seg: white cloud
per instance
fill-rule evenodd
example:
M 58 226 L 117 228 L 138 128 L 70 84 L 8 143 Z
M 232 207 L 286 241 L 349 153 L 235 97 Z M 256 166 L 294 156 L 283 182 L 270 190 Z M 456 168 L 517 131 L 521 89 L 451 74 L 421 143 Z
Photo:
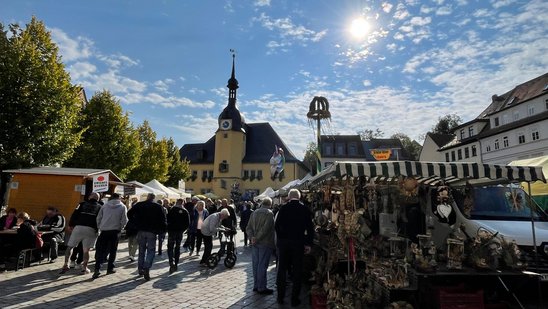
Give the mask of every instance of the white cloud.
M 423 14 L 428 14 L 432 12 L 433 10 L 434 12 L 434 8 L 425 6 L 426 5 L 422 5 L 420 9 L 420 12 Z
M 69 37 L 67 33 L 62 30 L 58 28 L 48 28 L 51 33 L 52 40 L 58 45 L 61 56 L 63 61 L 69 62 L 81 59 L 86 59 L 90 57 L 93 51 L 93 42 L 87 38 L 79 36 L 74 39 Z
M 450 15 L 452 13 L 452 9 L 451 6 L 447 5 L 448 6 L 443 6 L 438 8 L 436 11 L 436 15 L 444 16 L 446 15 Z
M 406 6 L 401 3 L 399 3 L 396 8 L 396 11 L 393 17 L 398 20 L 402 20 L 408 17 L 409 15 L 409 13 L 405 7 Z
M 459 6 L 463 6 L 468 4 L 468 0 L 456 0 L 457 5 Z
M 268 42 L 267 46 L 271 51 L 280 47 L 284 47 L 291 46 L 294 42 L 305 46 L 310 42 L 319 42 L 327 33 L 327 29 L 317 31 L 309 29 L 302 25 L 295 24 L 289 17 L 283 18 L 272 18 L 264 13 L 261 13 L 260 17 L 253 18 L 253 21 L 257 21 L 266 29 L 277 32 L 279 37 L 277 41 L 273 40 Z
M 261 7 L 266 6 L 270 6 L 271 2 L 271 0 L 256 0 L 254 3 L 255 6 Z
M 431 23 L 432 20 L 431 17 L 421 17 L 415 16 L 417 17 L 412 17 L 409 23 L 414 26 L 423 26 Z
M 369 80 L 364 80 L 363 83 L 364 86 L 367 87 L 371 86 L 371 81 Z
M 82 62 L 78 62 L 74 63 L 67 68 L 73 80 L 79 80 L 83 79 L 88 78 L 93 74 L 96 72 L 97 68 L 96 66 L 86 61 L 80 61 Z
M 490 1 L 493 7 L 494 8 L 496 9 L 513 4 L 517 1 L 515 0 L 492 0 Z
M 391 9 L 392 11 L 393 5 L 387 2 L 383 2 L 385 3 L 382 3 L 382 10 L 386 13 L 390 13 Z
M 165 93 L 169 93 L 169 89 L 170 85 L 174 84 L 174 80 L 169 78 L 166 78 L 166 79 L 154 81 L 153 85 L 156 89 L 158 91 Z

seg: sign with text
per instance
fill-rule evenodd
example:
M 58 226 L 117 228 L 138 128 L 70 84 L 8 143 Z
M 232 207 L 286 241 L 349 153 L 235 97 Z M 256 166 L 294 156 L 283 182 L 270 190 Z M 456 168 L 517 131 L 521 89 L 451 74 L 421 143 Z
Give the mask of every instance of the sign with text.
M 392 153 L 391 149 L 371 149 L 370 151 L 371 155 L 376 159 L 374 160 L 380 161 L 389 160 L 390 157 Z
M 95 192 L 104 192 L 108 191 L 109 187 L 109 173 L 103 173 L 105 174 L 101 174 L 95 175 L 93 177 L 93 187 L 92 191 Z
M 136 193 L 136 188 L 134 187 L 128 186 L 124 186 L 124 190 L 123 191 L 125 196 L 129 196 L 137 194 Z

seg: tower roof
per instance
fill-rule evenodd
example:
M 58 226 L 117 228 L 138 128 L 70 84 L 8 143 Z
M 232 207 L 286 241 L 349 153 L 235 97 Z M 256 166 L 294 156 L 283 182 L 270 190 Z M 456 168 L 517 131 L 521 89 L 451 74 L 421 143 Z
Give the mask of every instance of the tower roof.
M 232 131 L 238 131 L 245 132 L 244 126 L 245 122 L 243 115 L 240 112 L 236 105 L 236 94 L 239 87 L 238 82 L 235 76 L 235 56 L 233 53 L 233 59 L 231 76 L 228 82 L 227 87 L 229 90 L 228 104 L 223 110 L 219 116 L 218 121 L 220 129 L 224 120 L 230 120 L 231 122 L 230 126 Z

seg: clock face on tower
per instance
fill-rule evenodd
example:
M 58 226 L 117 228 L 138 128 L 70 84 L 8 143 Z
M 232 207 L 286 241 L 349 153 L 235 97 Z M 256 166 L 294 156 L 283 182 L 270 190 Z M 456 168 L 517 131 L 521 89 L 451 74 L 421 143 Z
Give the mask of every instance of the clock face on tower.
M 220 129 L 223 130 L 230 130 L 232 127 L 232 120 L 230 119 L 223 119 L 225 120 L 221 120 L 220 125 Z

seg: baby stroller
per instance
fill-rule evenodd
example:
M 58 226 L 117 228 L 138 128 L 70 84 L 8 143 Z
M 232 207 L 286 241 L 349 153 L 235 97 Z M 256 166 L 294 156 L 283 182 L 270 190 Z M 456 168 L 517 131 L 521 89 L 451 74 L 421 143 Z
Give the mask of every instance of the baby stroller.
M 219 236 L 223 244 L 226 249 L 226 256 L 224 262 L 225 267 L 230 268 L 230 269 L 234 267 L 236 263 L 237 257 L 235 253 L 235 249 L 234 236 L 237 232 L 233 230 L 225 229 L 226 230 L 221 230 Z M 221 249 L 216 253 L 211 254 L 207 261 L 207 266 L 211 269 L 215 268 L 223 257 Z

